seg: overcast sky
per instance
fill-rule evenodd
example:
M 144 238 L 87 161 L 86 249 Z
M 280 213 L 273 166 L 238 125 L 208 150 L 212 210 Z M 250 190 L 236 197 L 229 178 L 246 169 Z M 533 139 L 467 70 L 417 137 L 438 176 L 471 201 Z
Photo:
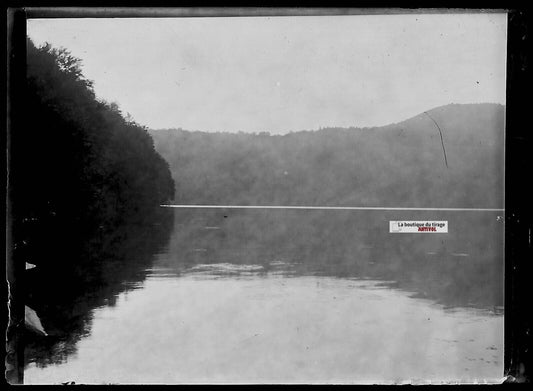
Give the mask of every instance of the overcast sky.
M 130 113 L 137 122 L 152 128 L 180 127 L 188 130 L 269 132 L 278 133 L 330 126 L 372 126 L 398 122 L 434 107 L 450 103 L 492 102 L 505 104 L 506 37 L 507 14 L 434 14 L 430 15 L 378 15 L 282 17 L 101 19 L 37 19 L 28 21 L 28 34 L 38 46 L 46 41 L 57 47 L 65 47 L 82 60 L 85 77 L 94 81 L 96 96 L 120 105 L 124 113 Z

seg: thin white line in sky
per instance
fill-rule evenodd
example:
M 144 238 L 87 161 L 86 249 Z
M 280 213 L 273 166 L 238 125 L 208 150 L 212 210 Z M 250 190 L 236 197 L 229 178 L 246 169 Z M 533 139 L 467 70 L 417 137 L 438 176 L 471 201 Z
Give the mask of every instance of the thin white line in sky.
M 408 207 L 352 207 L 314 206 L 273 206 L 269 205 L 265 206 L 233 205 L 180 205 L 164 204 L 160 207 L 181 208 L 185 209 L 189 208 L 210 209 L 290 209 L 313 210 L 381 210 L 422 211 L 480 211 L 484 212 L 491 211 L 504 211 L 504 209 L 492 208 L 430 208 Z

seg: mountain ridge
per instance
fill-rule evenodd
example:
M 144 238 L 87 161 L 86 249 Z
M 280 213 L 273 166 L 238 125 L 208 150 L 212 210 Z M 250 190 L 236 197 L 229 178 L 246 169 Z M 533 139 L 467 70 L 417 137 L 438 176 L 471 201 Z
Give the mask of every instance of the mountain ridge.
M 160 128 L 149 128 L 149 132 L 170 131 L 179 131 L 195 133 L 195 132 L 213 134 L 239 134 L 262 135 L 268 135 L 274 137 L 282 137 L 293 134 L 302 133 L 317 132 L 326 130 L 372 130 L 392 127 L 400 125 L 427 115 L 424 113 L 437 113 L 443 109 L 461 107 L 467 108 L 482 107 L 492 107 L 505 110 L 506 105 L 498 103 L 486 102 L 479 102 L 477 103 L 451 103 L 434 107 L 415 115 L 399 121 L 383 125 L 369 126 L 321 126 L 317 129 L 311 129 L 291 130 L 284 133 L 273 133 L 266 131 L 245 132 L 241 130 L 229 131 L 212 131 L 197 129 L 185 129 L 180 127 Z
M 313 131 L 302 131 L 279 135 L 239 133 L 216 133 L 180 130 L 150 130 L 156 149 L 169 163 L 176 186 L 176 202 L 199 204 L 377 206 L 424 207 L 503 208 L 503 169 L 505 106 L 498 104 L 452 104 L 438 107 L 398 123 L 374 128 L 325 128 Z

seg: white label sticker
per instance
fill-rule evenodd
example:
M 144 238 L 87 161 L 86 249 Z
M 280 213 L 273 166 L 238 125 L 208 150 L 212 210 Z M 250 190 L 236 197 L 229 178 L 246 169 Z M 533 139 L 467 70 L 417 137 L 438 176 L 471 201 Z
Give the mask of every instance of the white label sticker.
M 448 221 L 390 221 L 389 223 L 390 233 L 448 233 Z

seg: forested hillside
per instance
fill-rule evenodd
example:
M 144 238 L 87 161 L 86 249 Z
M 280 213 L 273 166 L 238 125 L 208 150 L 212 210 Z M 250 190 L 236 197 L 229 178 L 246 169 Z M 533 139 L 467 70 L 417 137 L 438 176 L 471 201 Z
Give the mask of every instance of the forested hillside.
M 59 256 L 58 249 L 67 246 L 72 238 L 65 236 L 76 233 L 83 234 L 112 229 L 121 222 L 139 219 L 155 209 L 161 202 L 174 197 L 174 185 L 167 162 L 155 151 L 152 139 L 145 128 L 124 118 L 117 106 L 96 99 L 91 82 L 83 76 L 80 61 L 62 49 L 55 49 L 48 45 L 38 48 L 28 39 L 27 46 L 27 83 L 25 92 L 25 125 L 12 130 L 10 142 L 10 188 L 15 254 L 38 254 L 26 257 L 28 262 L 38 263 L 45 259 L 49 262 L 56 262 Z
M 314 131 L 302 131 L 282 135 L 234 133 L 210 133 L 177 129 L 151 130 L 156 148 L 169 163 L 177 186 L 175 202 L 182 204 L 209 204 L 369 206 L 503 208 L 504 150 L 504 106 L 495 104 L 452 104 L 434 109 L 402 122 L 382 127 L 368 128 L 327 128 Z

